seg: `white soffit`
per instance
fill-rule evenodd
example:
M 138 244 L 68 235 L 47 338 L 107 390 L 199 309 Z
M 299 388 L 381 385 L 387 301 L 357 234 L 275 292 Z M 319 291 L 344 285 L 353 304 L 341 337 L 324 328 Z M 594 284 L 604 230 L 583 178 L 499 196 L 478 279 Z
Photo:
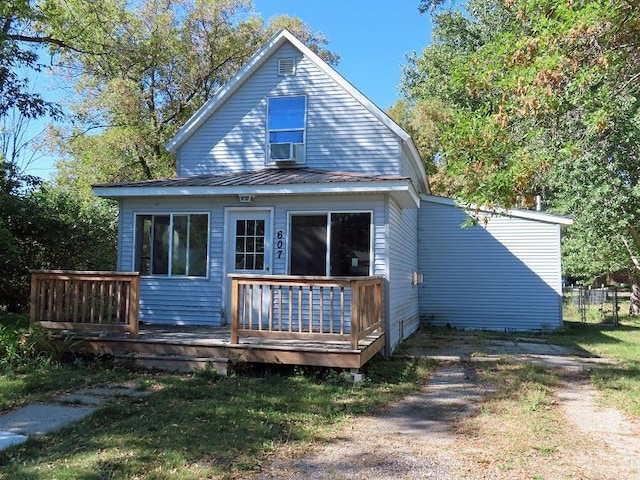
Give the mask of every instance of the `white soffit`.
M 96 196 L 115 199 L 125 198 L 195 196 L 232 196 L 237 195 L 272 196 L 328 194 L 389 194 L 397 200 L 403 208 L 417 208 L 420 203 L 420 197 L 410 183 L 400 181 L 396 182 L 385 181 L 380 183 L 345 182 L 338 184 L 268 185 L 214 186 L 183 186 L 135 187 L 99 186 L 93 187 L 93 191 Z

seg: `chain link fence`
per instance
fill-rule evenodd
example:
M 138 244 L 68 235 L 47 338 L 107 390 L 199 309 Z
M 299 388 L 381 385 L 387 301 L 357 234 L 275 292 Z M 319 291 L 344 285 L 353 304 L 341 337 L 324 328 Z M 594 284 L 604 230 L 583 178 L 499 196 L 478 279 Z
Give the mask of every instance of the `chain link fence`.
M 610 324 L 613 326 L 618 326 L 619 318 L 619 302 L 618 289 L 614 287 L 590 288 L 592 287 L 569 287 L 564 289 L 564 302 L 565 318 L 577 317 L 583 323 L 591 323 Z

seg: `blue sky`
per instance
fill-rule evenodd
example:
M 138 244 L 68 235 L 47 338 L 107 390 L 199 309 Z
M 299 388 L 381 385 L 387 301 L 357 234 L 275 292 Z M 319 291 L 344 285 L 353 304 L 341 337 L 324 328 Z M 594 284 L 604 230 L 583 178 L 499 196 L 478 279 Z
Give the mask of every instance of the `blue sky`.
M 431 40 L 431 23 L 429 15 L 418 14 L 418 0 L 254 0 L 254 10 L 266 20 L 276 15 L 283 14 L 299 17 L 314 31 L 322 32 L 329 40 L 327 48 L 340 55 L 341 60 L 336 68 L 345 78 L 382 109 L 389 107 L 398 99 L 402 67 L 406 62 L 406 55 L 421 51 Z M 30 165 L 27 172 L 47 179 L 55 172 L 54 159 L 43 155 Z M 49 89 L 53 81 L 39 78 L 39 88 Z M 51 95 L 59 97 L 55 91 Z
M 419 0 L 254 0 L 254 8 L 265 20 L 279 13 L 299 17 L 315 31 L 321 31 L 330 41 L 328 48 L 342 57 L 336 69 L 367 97 L 384 110 L 398 100 L 398 88 L 401 76 L 401 66 L 407 63 L 405 54 L 420 52 L 431 40 L 431 23 L 429 14 L 419 14 L 418 9 Z

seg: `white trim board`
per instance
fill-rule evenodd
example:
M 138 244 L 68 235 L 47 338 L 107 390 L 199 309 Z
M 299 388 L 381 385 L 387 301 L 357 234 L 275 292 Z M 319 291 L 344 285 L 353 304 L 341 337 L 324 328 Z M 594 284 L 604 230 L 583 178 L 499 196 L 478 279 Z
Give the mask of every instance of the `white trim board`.
M 426 202 L 456 207 L 467 211 L 480 212 L 491 215 L 496 216 L 520 218 L 539 222 L 557 224 L 561 226 L 568 226 L 574 223 L 572 218 L 543 212 L 528 210 L 479 207 L 475 205 L 464 205 L 451 198 L 424 194 L 420 194 L 420 199 Z
M 381 193 L 388 193 L 394 196 L 404 208 L 418 208 L 420 203 L 420 198 L 410 182 L 399 181 L 367 182 L 345 182 L 338 184 L 271 185 L 218 186 L 158 187 L 94 187 L 93 191 L 96 196 L 117 199 L 127 197 L 165 197 L 188 196 L 209 196 L 258 195 L 272 196 L 277 195 L 344 194 Z

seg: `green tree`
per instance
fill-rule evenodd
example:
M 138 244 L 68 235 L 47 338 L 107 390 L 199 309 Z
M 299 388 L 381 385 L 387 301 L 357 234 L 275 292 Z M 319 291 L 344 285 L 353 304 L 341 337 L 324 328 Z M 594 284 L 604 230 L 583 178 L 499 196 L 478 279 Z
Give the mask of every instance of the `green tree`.
M 86 186 L 92 183 L 170 177 L 175 171 L 174 157 L 165 150 L 165 144 L 195 111 L 212 96 L 277 29 L 287 27 L 331 63 L 339 58 L 325 48 L 327 40 L 299 20 L 291 17 L 276 17 L 267 25 L 251 11 L 251 2 L 244 0 L 141 0 L 131 5 L 122 0 L 102 0 L 91 2 L 66 0 L 57 7 L 51 34 L 72 37 L 76 50 L 64 50 L 60 57 L 60 66 L 75 76 L 80 99 L 73 108 L 77 113 L 72 131 L 60 133 L 59 143 L 64 159 L 59 165 L 59 183 L 77 183 Z
M 32 2 L 25 0 L 11 0 L 0 3 L 0 259 L 0 307 L 22 312 L 29 304 L 29 268 L 112 269 L 115 262 L 116 211 L 113 206 L 102 200 L 81 201 L 73 191 L 66 191 L 43 185 L 39 179 L 24 174 L 22 162 L 29 140 L 26 135 L 29 120 L 47 115 L 57 119 L 61 114 L 60 108 L 34 91 L 28 80 L 29 71 L 39 72 L 42 68 L 37 56 L 44 47 L 59 51 L 79 50 L 72 43 L 72 36 L 59 36 L 50 28 L 53 2 L 48 1 Z
M 54 116 L 59 115 L 60 111 L 56 105 L 47 101 L 38 93 L 30 90 L 28 81 L 23 71 L 29 70 L 40 71 L 42 67 L 38 60 L 37 47 L 43 45 L 63 44 L 58 40 L 49 36 L 41 34 L 36 27 L 44 18 L 43 12 L 38 6 L 27 0 L 5 0 L 0 5 L 0 117 L 4 117 L 9 112 L 15 108 L 24 116 L 28 118 L 40 117 L 48 114 Z
M 439 150 L 451 188 L 450 193 L 470 202 L 510 207 L 530 204 L 534 193 L 544 193 L 547 202 L 556 212 L 574 216 L 575 222 L 564 242 L 566 273 L 587 278 L 626 266 L 640 274 L 638 222 L 638 119 L 640 64 L 640 11 L 632 2 L 603 0 L 590 1 L 510 0 L 500 5 L 490 0 L 471 1 L 476 10 L 467 8 L 462 24 L 469 35 L 451 35 L 451 22 L 439 22 L 439 18 L 456 18 L 456 11 L 439 11 L 441 1 L 427 0 L 420 4 L 425 9 L 436 9 L 438 40 L 410 65 L 403 84 L 405 94 L 412 102 L 429 97 L 441 99 L 452 112 L 451 120 L 444 124 Z M 478 42 L 460 41 L 460 48 L 452 38 L 469 38 L 474 29 L 491 33 Z M 493 24 L 477 13 L 487 11 L 507 20 L 503 26 Z M 454 52 L 444 63 L 441 51 Z M 478 9 L 477 4 L 485 4 L 489 9 Z
M 0 306 L 16 312 L 23 311 L 29 306 L 29 269 L 59 269 L 114 270 L 115 258 L 117 230 L 116 218 L 117 208 L 108 202 L 96 199 L 91 203 L 79 199 L 74 192 L 42 186 L 0 196 L 0 244 L 3 249 L 0 259 Z

